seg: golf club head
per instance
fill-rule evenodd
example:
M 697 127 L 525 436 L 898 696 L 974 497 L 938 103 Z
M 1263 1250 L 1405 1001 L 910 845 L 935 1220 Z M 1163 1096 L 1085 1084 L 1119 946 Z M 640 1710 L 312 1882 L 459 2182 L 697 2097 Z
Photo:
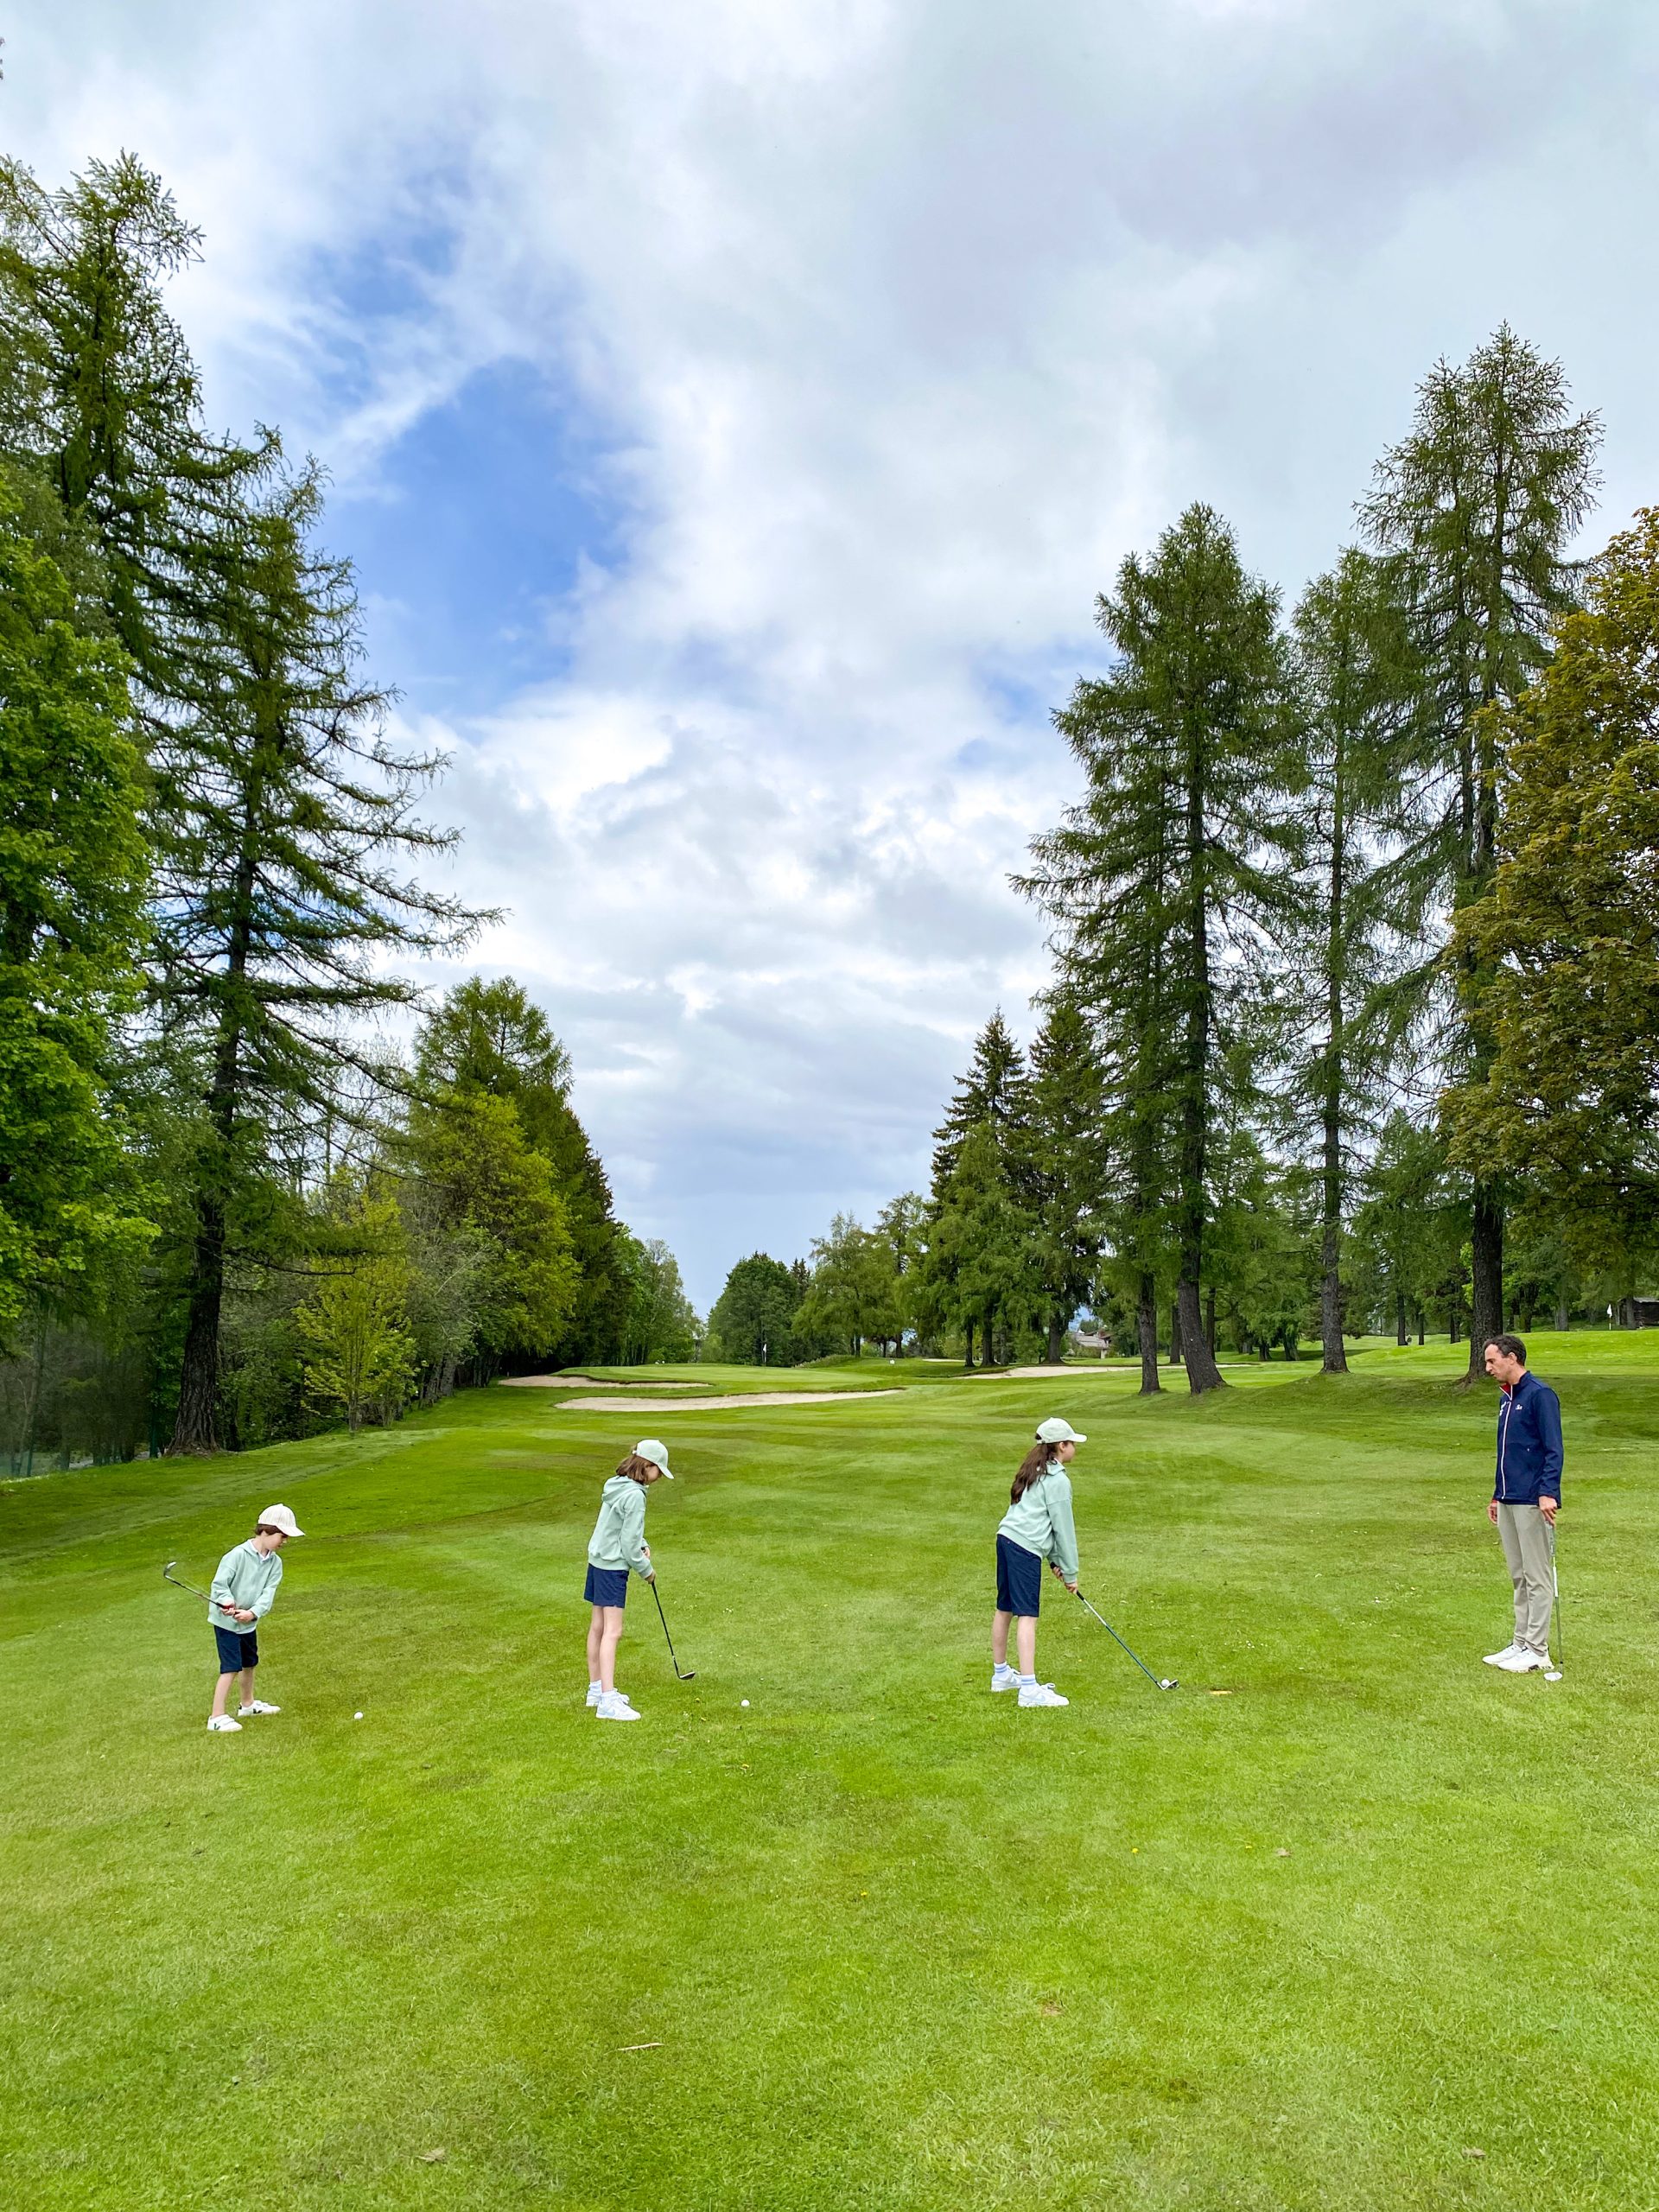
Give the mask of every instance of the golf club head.
M 165 1564 L 162 1572 L 164 1579 L 171 1579 L 173 1568 L 176 1566 L 176 1560 L 169 1560 Z

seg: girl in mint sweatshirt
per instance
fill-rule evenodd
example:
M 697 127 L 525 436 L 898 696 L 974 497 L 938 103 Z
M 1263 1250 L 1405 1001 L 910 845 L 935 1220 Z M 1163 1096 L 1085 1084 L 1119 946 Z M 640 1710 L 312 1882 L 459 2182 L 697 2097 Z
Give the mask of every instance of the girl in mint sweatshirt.
M 1065 1471 L 1077 1445 L 1088 1440 L 1057 1416 L 1039 1425 L 1035 1442 L 1017 1471 L 996 1541 L 997 1599 L 992 1629 L 993 1692 L 1017 1689 L 1020 1707 L 1062 1707 L 1070 1702 L 1051 1685 L 1037 1681 L 1035 1669 L 1035 1642 L 1044 1564 L 1073 1592 L 1078 1581 L 1078 1561 L 1070 1478 Z M 1017 1670 L 1007 1663 L 1008 1630 L 1016 1624 Z
M 623 1626 L 629 1573 L 653 1580 L 650 1548 L 644 1537 L 646 1490 L 659 1478 L 673 1479 L 665 1444 L 653 1438 L 642 1440 L 605 1483 L 600 1510 L 588 1551 L 588 1568 L 584 1595 L 592 1608 L 587 1647 L 588 1670 L 588 1704 L 601 1719 L 633 1720 L 641 1717 L 614 1684 L 615 1656 Z

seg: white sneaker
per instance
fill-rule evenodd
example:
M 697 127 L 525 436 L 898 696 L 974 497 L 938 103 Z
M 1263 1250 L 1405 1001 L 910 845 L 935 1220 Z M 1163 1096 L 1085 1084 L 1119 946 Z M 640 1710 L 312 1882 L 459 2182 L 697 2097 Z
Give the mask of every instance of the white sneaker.
M 212 1717 L 207 1725 L 209 1732 L 241 1732 L 241 1721 L 223 1714 Z
M 641 1719 L 641 1714 L 632 1707 L 625 1696 L 613 1692 L 607 1695 L 602 1693 L 595 1702 L 594 1709 L 598 1719 L 604 1719 L 631 1721 Z
M 1484 1656 L 1483 1662 L 1491 1666 L 1503 1667 L 1519 1653 L 1521 1648 L 1513 1642 L 1502 1650 Z
M 1018 1703 L 1020 1707 L 1062 1707 L 1069 1706 L 1069 1700 L 1057 1692 L 1052 1684 L 1021 1683 L 1019 1689 Z
M 1498 1662 L 1503 1670 L 1518 1674 L 1547 1669 L 1548 1663 L 1548 1657 L 1528 1649 L 1518 1648 L 1514 1654 Z
M 586 1700 L 587 1706 L 591 1708 L 597 1705 L 602 1694 L 601 1686 L 598 1680 L 589 1681 L 588 1688 Z
M 1001 1692 L 1018 1688 L 1020 1679 L 1017 1669 L 1004 1662 L 995 1666 L 989 1687 L 993 1692 Z
M 238 1709 L 240 1716 L 245 1718 L 252 1715 L 274 1715 L 279 1713 L 282 1709 L 279 1706 L 257 1699 L 249 1703 L 242 1706 Z

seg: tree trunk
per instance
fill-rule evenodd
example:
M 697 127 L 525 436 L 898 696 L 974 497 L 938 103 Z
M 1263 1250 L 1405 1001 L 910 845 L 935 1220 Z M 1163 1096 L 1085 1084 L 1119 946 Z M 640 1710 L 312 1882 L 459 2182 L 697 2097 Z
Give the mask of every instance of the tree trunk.
M 1449 1306 L 1448 1326 L 1449 1341 L 1454 1346 L 1461 1341 L 1461 1312 L 1459 1301 L 1453 1300 Z
M 1065 1339 L 1065 1323 L 1058 1314 L 1051 1317 L 1048 1325 L 1046 1355 L 1049 1364 L 1058 1364 L 1063 1360 Z
M 965 1346 L 963 1365 L 965 1370 L 973 1370 L 975 1363 L 975 1322 L 969 1318 L 964 1323 Z
M 1503 1268 L 1504 1217 L 1501 1200 L 1491 1185 L 1479 1181 L 1475 1184 L 1471 1224 L 1471 1274 L 1469 1380 L 1484 1376 L 1484 1350 L 1491 1338 L 1503 1330 Z
M 1170 1310 L 1169 1363 L 1172 1366 L 1179 1365 L 1182 1361 L 1181 1323 L 1178 1301 L 1172 1300 Z
M 982 1317 L 981 1332 L 982 1347 L 982 1366 L 988 1367 L 996 1363 L 996 1348 L 995 1338 L 995 1306 L 988 1306 Z
M 1154 1280 L 1150 1273 L 1143 1272 L 1139 1280 L 1137 1314 L 1137 1332 L 1141 1370 L 1141 1395 L 1160 1394 L 1158 1329 Z
M 1190 1390 L 1195 1395 L 1225 1386 L 1201 1326 L 1198 1287 L 1195 1280 L 1183 1279 L 1179 1285 L 1178 1305 L 1182 1332 L 1183 1352 Z
M 1395 1304 L 1395 1317 L 1396 1344 L 1401 1347 L 1407 1346 L 1408 1337 L 1406 1301 L 1403 1293 L 1396 1291 Z
M 209 1455 L 219 1448 L 217 1425 L 219 1329 L 223 1293 L 225 1230 L 223 1213 L 216 1200 L 205 1194 L 199 1202 L 191 1290 L 182 1354 L 179 1399 L 170 1452 Z
M 1566 1332 L 1569 1325 L 1568 1309 L 1565 1300 L 1558 1300 L 1555 1308 L 1554 1319 L 1554 1327 L 1557 1332 Z
M 1344 1374 L 1349 1370 L 1343 1337 L 1339 1271 L 1338 1225 L 1326 1212 L 1322 1241 L 1321 1329 L 1323 1354 L 1322 1372 Z
M 1421 1348 L 1426 1344 L 1426 1310 L 1421 1304 L 1417 1309 L 1417 1320 L 1416 1324 L 1417 1344 Z

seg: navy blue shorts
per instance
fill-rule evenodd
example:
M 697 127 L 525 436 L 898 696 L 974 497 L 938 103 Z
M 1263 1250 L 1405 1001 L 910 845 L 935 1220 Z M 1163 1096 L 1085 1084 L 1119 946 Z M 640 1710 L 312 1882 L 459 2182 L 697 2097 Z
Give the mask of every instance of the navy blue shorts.
M 220 1673 L 230 1673 L 256 1667 L 258 1662 L 257 1630 L 242 1631 L 213 1624 L 213 1630 L 217 1645 Z
M 615 1570 L 597 1567 L 590 1563 L 588 1567 L 584 1592 L 585 1600 L 594 1605 L 620 1608 L 626 1605 L 629 1574 L 627 1569 Z
M 1041 1559 L 999 1532 L 996 1541 L 997 1611 L 1019 1616 L 1037 1617 L 1039 1613 L 1044 1562 Z

